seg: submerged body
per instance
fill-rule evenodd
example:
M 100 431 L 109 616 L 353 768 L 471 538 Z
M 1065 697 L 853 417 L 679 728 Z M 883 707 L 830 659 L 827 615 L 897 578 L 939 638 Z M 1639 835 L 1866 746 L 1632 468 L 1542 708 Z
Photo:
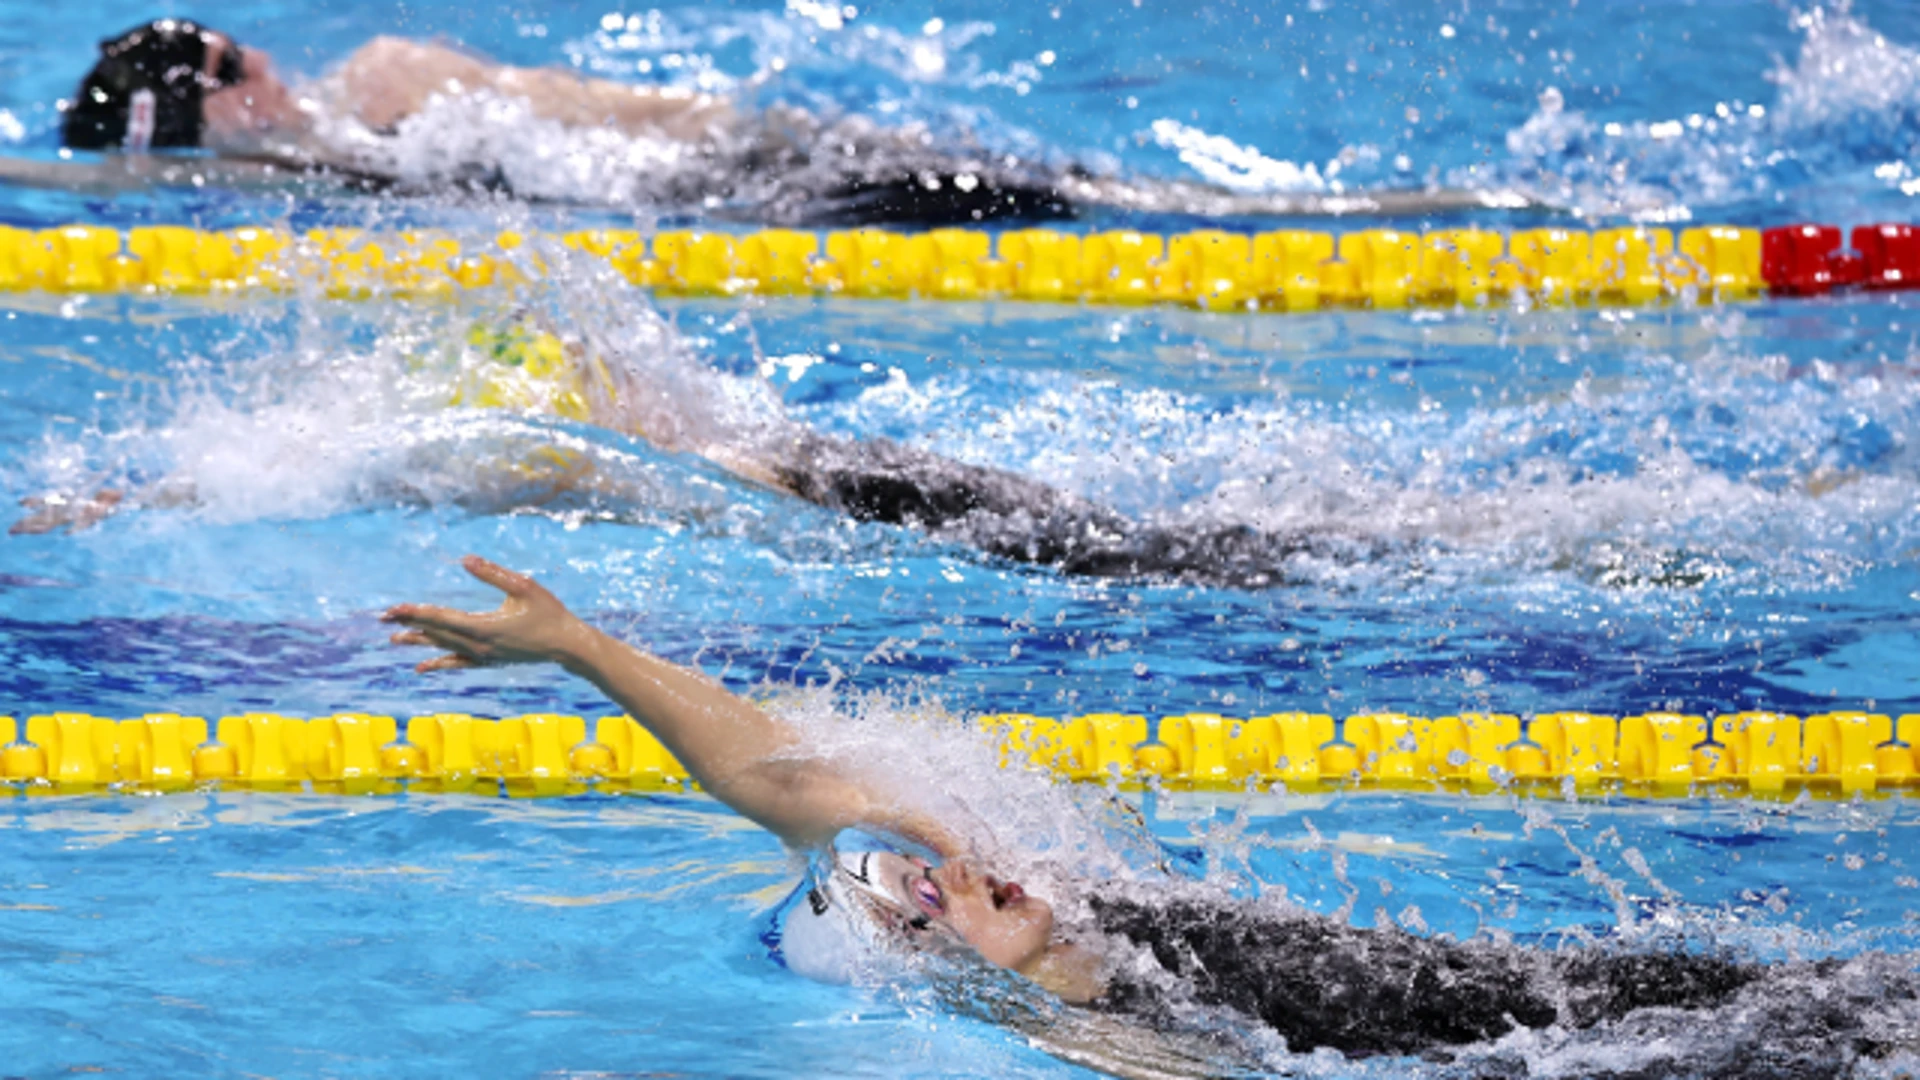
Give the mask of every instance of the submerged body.
M 583 332 L 564 337 L 521 320 L 473 327 L 444 360 L 460 368 L 452 405 L 500 408 L 585 422 L 648 442 L 662 450 L 698 456 L 752 486 L 773 490 L 859 521 L 901 526 L 1009 563 L 1044 567 L 1072 577 L 1165 580 L 1240 589 L 1276 588 L 1299 578 L 1299 560 L 1359 561 L 1380 552 L 1381 540 L 1320 530 L 1264 531 L 1241 525 L 1144 520 L 1016 472 L 968 463 L 885 438 L 855 439 L 827 435 L 777 413 L 731 417 L 698 382 L 670 389 L 665 380 L 645 372 L 617 335 Z M 457 501 L 477 511 L 513 511 L 573 496 L 625 506 L 636 498 L 624 478 L 603 472 L 583 453 L 549 447 L 531 464 L 514 463 L 502 491 L 480 484 Z M 87 528 L 124 509 L 178 507 L 198 501 L 192 481 L 176 476 L 127 493 L 113 488 L 86 495 L 58 493 L 26 499 L 29 514 L 10 527 L 15 535 Z M 395 500 L 417 500 L 419 493 L 395 489 Z
M 1046 566 L 1072 576 L 1173 580 L 1235 588 L 1267 588 L 1289 583 L 1291 562 L 1302 557 L 1348 559 L 1378 551 L 1378 543 L 1324 533 L 1263 531 L 1247 526 L 1215 525 L 1180 527 L 1145 522 L 1032 479 L 1001 470 L 963 463 L 885 439 L 850 441 L 802 431 L 790 443 L 792 455 L 769 465 L 783 487 L 793 494 L 857 519 L 914 527 L 1011 562 Z
M 507 594 L 500 610 L 482 615 L 407 603 L 387 611 L 396 643 L 443 649 L 420 672 L 519 662 L 556 662 L 591 682 L 656 735 L 707 792 L 801 850 L 817 853 L 815 878 L 788 914 L 789 965 L 815 977 L 842 978 L 861 969 L 860 948 L 1007 975 L 1014 981 L 997 999 L 964 992 L 957 1003 L 1019 1027 L 1061 1055 L 1124 1076 L 1208 1075 L 1233 1070 L 1234 1049 L 1196 1017 L 1215 1009 L 1264 1026 L 1296 1054 L 1329 1049 L 1355 1057 L 1417 1055 L 1445 1063 L 1460 1076 L 1524 1076 L 1501 1042 L 1520 1037 L 1549 1042 L 1563 1059 L 1581 1062 L 1588 1031 L 1614 1040 L 1713 1024 L 1735 1032 L 1719 1054 L 1669 1056 L 1619 1069 L 1600 1059 L 1576 1067 L 1581 1076 L 1830 1078 L 1920 1050 L 1920 980 L 1911 958 L 1873 954 L 1850 961 L 1769 965 L 1722 956 L 1591 948 L 1548 951 L 1354 928 L 1321 916 L 1229 900 L 1116 892 L 1112 884 L 1077 883 L 1086 895 L 1043 899 L 986 869 L 994 853 L 912 799 L 889 794 L 886 761 L 858 769 L 809 749 L 796 728 L 705 678 L 593 630 L 531 580 L 470 556 L 467 569 Z M 832 852 L 846 829 L 893 837 L 900 843 L 850 855 Z

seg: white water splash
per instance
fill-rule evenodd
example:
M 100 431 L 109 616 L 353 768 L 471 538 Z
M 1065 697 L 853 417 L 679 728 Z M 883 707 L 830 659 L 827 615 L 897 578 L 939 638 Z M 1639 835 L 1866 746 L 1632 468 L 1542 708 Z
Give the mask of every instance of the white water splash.
M 684 201 L 688 190 L 699 191 L 714 168 L 711 154 L 698 145 L 674 138 L 631 135 L 606 127 L 575 127 L 538 115 L 526 99 L 477 92 L 452 96 L 434 95 L 421 110 L 403 119 L 392 134 L 376 135 L 348 116 L 337 116 L 323 124 L 319 134 L 326 144 L 363 168 L 429 189 L 464 184 L 509 190 L 518 197 L 628 205 Z
M 1177 154 L 1180 160 L 1206 180 L 1230 190 L 1254 193 L 1322 193 L 1330 188 L 1315 164 L 1300 165 L 1293 162 L 1268 157 L 1255 147 L 1241 145 L 1222 135 L 1215 135 L 1172 119 L 1162 118 L 1152 122 L 1150 130 L 1156 144 Z
M 1595 216 L 1622 215 L 1649 222 L 1685 222 L 1706 207 L 1804 189 L 1814 177 L 1827 186 L 1872 186 L 1876 172 L 1882 185 L 1910 194 L 1911 165 L 1920 150 L 1920 48 L 1887 39 L 1843 3 L 1793 14 L 1792 24 L 1803 40 L 1793 61 L 1778 60 L 1766 77 L 1779 88 L 1775 102 L 1709 101 L 1678 102 L 1672 114 L 1602 124 L 1567 107 L 1558 89 L 1545 90 L 1535 113 L 1505 137 L 1510 159 L 1496 174 L 1548 202 Z M 1471 172 L 1455 175 L 1456 182 L 1473 184 Z
M 1911 142 L 1914 134 L 1908 126 L 1920 104 L 1920 48 L 1891 41 L 1851 13 L 1851 5 L 1843 2 L 1829 8 L 1817 7 L 1794 16 L 1793 24 L 1805 37 L 1794 65 L 1776 67 L 1768 76 L 1781 90 L 1772 111 L 1772 127 L 1782 137 L 1866 123 L 1887 141 Z
M 1456 554 L 1462 574 L 1489 560 L 1551 574 L 1563 569 L 1621 584 L 1656 578 L 1828 581 L 1898 557 L 1920 537 L 1920 457 L 1908 432 L 1920 407 L 1920 378 L 1913 358 L 1871 369 L 1797 368 L 1782 360 L 1719 347 L 1689 361 L 1650 356 L 1625 380 L 1575 380 L 1568 393 L 1510 402 L 1464 402 L 1457 408 L 1369 408 L 1277 396 L 1224 409 L 1204 396 L 1038 375 L 1004 405 L 983 407 L 970 383 L 938 375 L 904 387 L 883 383 L 835 412 L 863 431 L 901 425 L 941 433 L 932 445 L 961 459 L 1007 466 L 1142 517 L 1184 528 L 1248 525 L 1265 531 L 1368 535 L 1421 546 L 1430 571 Z
M 604 268 L 556 276 L 558 283 L 511 312 L 375 304 L 295 321 L 286 333 L 250 342 L 224 362 L 196 356 L 179 363 L 174 398 L 150 416 L 119 417 L 110 433 L 51 437 L 27 465 L 28 489 L 80 492 L 103 486 L 131 488 L 135 506 L 185 506 L 210 522 L 322 518 L 368 506 L 449 504 L 493 512 L 541 504 L 569 491 L 607 496 L 622 510 L 684 521 L 724 520 L 745 496 L 714 482 L 696 456 L 720 447 L 756 445 L 784 423 L 777 399 L 760 379 L 728 376 L 712 369 L 640 295 L 608 281 Z M 530 410 L 450 408 L 493 360 L 469 339 L 471 328 L 502 325 L 516 318 L 562 327 L 605 360 L 588 392 L 590 423 L 570 425 L 552 415 L 552 403 L 530 402 Z M 353 342 L 369 321 L 376 330 L 370 345 Z M 542 256 L 558 268 L 569 253 L 551 250 Z

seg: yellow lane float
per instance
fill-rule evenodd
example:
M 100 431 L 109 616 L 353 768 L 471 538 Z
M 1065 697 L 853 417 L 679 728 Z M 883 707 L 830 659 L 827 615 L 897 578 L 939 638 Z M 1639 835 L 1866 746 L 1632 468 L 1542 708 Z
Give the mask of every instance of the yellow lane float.
M 1554 711 L 1530 717 L 1480 712 L 1428 718 L 1381 711 L 1345 717 L 1295 711 L 1242 719 L 1191 713 L 1158 718 L 1108 712 L 1061 719 L 1021 714 L 984 715 L 975 722 L 997 740 L 1005 766 L 1042 769 L 1065 781 L 1184 790 L 1310 792 L 1352 788 L 1671 797 L 1707 792 L 1786 798 L 1800 793 L 1845 798 L 1920 791 L 1920 716 L 1835 711 L 1808 716 L 1752 711 L 1711 716 L 1661 712 L 1622 716 Z M 601 791 L 685 790 L 688 774 L 650 732 L 630 718 L 536 714 L 493 720 L 458 714 L 417 715 L 403 725 L 391 716 L 352 713 L 306 718 L 252 712 L 217 720 L 163 713 L 119 721 L 75 712 L 0 718 L 0 792 L 34 795 L 206 788 L 358 794 L 468 791 L 534 797 Z
M 548 256 L 568 248 L 602 260 L 630 282 L 667 296 L 824 295 L 875 299 L 1011 300 L 1119 305 L 1174 304 L 1222 312 L 1473 306 L 1507 303 L 1641 305 L 1676 299 L 1743 301 L 1768 291 L 1760 230 L 1708 225 L 1674 233 L 1660 228 L 1487 230 L 1445 229 L 1424 233 L 1378 229 L 1339 234 L 1294 230 L 1247 234 L 1208 229 L 1165 237 L 1127 230 L 1077 234 L 1032 228 L 1001 233 L 949 228 L 914 235 L 867 228 L 818 234 L 777 228 L 755 232 L 590 230 L 535 237 L 508 232 L 478 241 L 418 230 L 377 234 L 355 229 L 315 229 L 300 235 L 255 226 L 218 232 L 167 225 L 118 230 L 83 224 L 36 230 L 0 226 L 0 291 L 200 294 L 311 289 L 335 298 L 440 297 L 459 290 L 511 285 L 545 273 Z

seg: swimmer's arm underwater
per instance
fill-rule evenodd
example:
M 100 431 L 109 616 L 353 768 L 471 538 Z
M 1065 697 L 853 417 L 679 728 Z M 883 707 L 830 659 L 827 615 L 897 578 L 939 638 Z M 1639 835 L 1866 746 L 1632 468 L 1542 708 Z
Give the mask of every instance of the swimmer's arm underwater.
M 129 491 L 116 488 L 103 488 L 90 495 L 52 493 L 24 498 L 19 504 L 29 513 L 8 528 L 9 535 L 39 535 L 64 529 L 68 533 L 84 531 L 127 508 L 167 509 L 193 505 L 197 502 L 197 493 L 191 482 L 176 478 L 168 478 L 156 483 Z
M 402 604 L 387 610 L 382 620 L 406 627 L 391 638 L 397 644 L 437 647 L 445 653 L 416 666 L 420 673 L 512 664 L 555 662 L 593 684 L 659 738 L 707 792 L 796 847 L 821 847 L 846 826 L 867 825 L 895 832 L 948 858 L 963 851 L 958 838 L 937 822 L 898 807 L 824 761 L 807 755 L 795 728 L 698 673 L 628 645 L 586 624 L 534 580 L 473 555 L 462 565 L 476 577 L 506 593 L 501 608 L 489 613 L 470 613 L 432 605 Z
M 39 535 L 65 528 L 70 533 L 85 530 L 117 512 L 126 495 L 118 489 L 104 489 L 91 496 L 68 496 L 56 493 L 43 496 L 32 496 L 21 500 L 21 505 L 29 513 L 9 527 L 9 535 Z
M 90 529 L 126 510 L 163 510 L 199 507 L 202 503 L 200 492 L 193 479 L 171 475 L 155 483 L 129 489 L 101 488 L 90 495 L 56 492 L 22 498 L 19 504 L 28 512 L 8 528 L 8 535 L 41 535 L 62 530 L 69 535 Z M 577 490 L 593 490 L 590 461 L 565 461 L 562 467 L 535 476 L 505 475 L 451 500 L 454 504 L 478 512 L 497 513 L 512 509 L 537 508 Z M 402 504 L 432 505 L 434 500 L 410 485 L 397 482 L 383 488 Z

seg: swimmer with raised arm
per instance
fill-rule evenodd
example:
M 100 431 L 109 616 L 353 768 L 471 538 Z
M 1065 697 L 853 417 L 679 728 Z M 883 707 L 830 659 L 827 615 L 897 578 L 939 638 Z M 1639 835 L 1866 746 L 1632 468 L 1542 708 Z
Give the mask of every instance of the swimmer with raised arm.
M 481 189 L 532 198 L 629 206 L 684 207 L 706 213 L 788 223 L 904 222 L 931 225 L 1062 218 L 1091 207 L 1207 215 L 1395 214 L 1525 205 L 1512 193 L 1415 190 L 1344 195 L 1245 195 L 1191 182 L 1097 177 L 1078 167 L 1026 162 L 970 144 L 941 145 L 921 126 L 885 127 L 855 115 L 829 120 L 792 105 L 755 109 L 721 96 L 579 76 L 568 70 L 500 64 L 447 45 L 381 36 L 358 48 L 323 78 L 293 88 L 281 80 L 269 56 L 201 23 L 162 18 L 102 42 L 98 61 L 62 109 L 62 145 L 111 155 L 105 165 L 0 161 L 0 178 L 65 187 L 112 187 L 133 182 L 283 182 L 288 169 L 330 175 L 365 187 L 411 190 Z M 233 163 L 223 172 L 200 159 L 193 172 L 151 151 L 207 149 Z
M 1327 1047 L 1353 1056 L 1416 1055 L 1460 1062 L 1467 1075 L 1519 1075 L 1487 1045 L 1523 1028 L 1564 1042 L 1589 1029 L 1626 1031 L 1635 1039 L 1671 1038 L 1683 1057 L 1659 1067 L 1635 1064 L 1631 1076 L 1814 1077 L 1849 1075 L 1855 1064 L 1914 1051 L 1920 1043 L 1920 978 L 1909 959 L 1872 953 L 1852 960 L 1768 965 L 1713 955 L 1580 949 L 1553 952 L 1358 928 L 1316 915 L 1239 902 L 1167 901 L 1095 890 L 1082 908 L 1069 897 L 1041 898 L 994 874 L 952 825 L 888 796 L 872 780 L 809 751 L 796 727 L 706 678 L 591 628 L 534 580 L 470 555 L 465 568 L 506 595 L 499 610 L 478 614 L 422 604 L 397 604 L 383 618 L 402 627 L 393 642 L 442 650 L 416 667 L 422 673 L 521 663 L 557 663 L 590 682 L 660 739 L 708 793 L 814 858 L 812 875 L 787 908 L 782 936 L 788 966 L 815 977 L 844 977 L 856 964 L 834 952 L 862 949 L 971 958 L 1015 974 L 1068 1004 L 1151 1030 L 1178 1029 L 1175 1002 L 1226 1011 L 1275 1030 L 1295 1054 Z M 896 850 L 835 853 L 836 838 L 852 828 L 899 840 Z M 1732 1041 L 1709 1054 L 1681 1043 L 1680 1034 L 1726 1027 Z M 1146 1074 L 1140 1059 L 1098 1055 L 1080 1059 L 1125 1076 Z M 1086 912 L 1069 926 L 1056 919 L 1056 907 Z M 1614 1075 L 1603 1061 L 1577 1075 Z M 934 855 L 937 862 L 906 853 L 914 846 Z M 1578 1043 L 1557 1050 L 1578 1062 Z

